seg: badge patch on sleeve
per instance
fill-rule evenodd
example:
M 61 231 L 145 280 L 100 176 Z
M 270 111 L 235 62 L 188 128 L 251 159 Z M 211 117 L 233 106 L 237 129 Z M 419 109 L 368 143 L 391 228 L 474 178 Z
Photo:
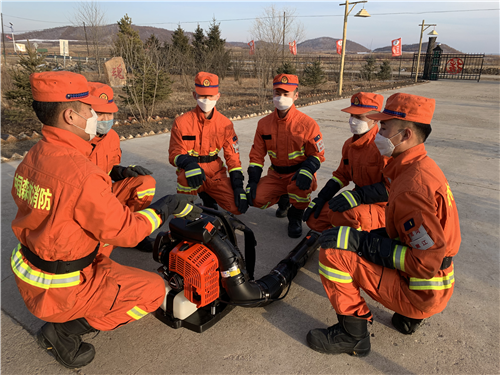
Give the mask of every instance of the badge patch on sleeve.
M 236 140 L 236 142 L 232 144 L 235 153 L 239 153 L 239 144 Z
M 314 139 L 315 142 L 317 142 L 321 139 L 321 135 L 319 133 Z
M 433 246 L 434 242 L 422 224 L 418 229 L 415 230 L 408 234 L 410 238 L 411 242 L 410 241 L 410 246 L 416 249 L 422 250 L 426 250 Z
M 238 139 L 236 135 L 233 137 L 233 141 L 236 142 Z
M 325 147 L 324 148 L 324 143 L 322 137 L 321 139 L 321 134 L 318 134 L 314 139 L 314 141 L 316 144 L 318 151 L 319 152 L 323 151 Z
M 408 221 L 404 223 L 404 227 L 405 231 L 409 231 L 411 228 L 415 227 L 415 224 L 414 219 L 412 219 L 408 220 Z

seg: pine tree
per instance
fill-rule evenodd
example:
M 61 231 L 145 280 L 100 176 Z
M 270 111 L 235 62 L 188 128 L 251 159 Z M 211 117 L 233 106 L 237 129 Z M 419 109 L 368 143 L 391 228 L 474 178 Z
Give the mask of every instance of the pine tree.
M 276 71 L 277 74 L 296 74 L 296 69 L 291 62 L 284 62 Z
M 322 69 L 320 61 L 316 61 L 312 64 L 309 64 L 304 70 L 304 74 L 300 82 L 306 86 L 312 86 L 315 93 L 318 87 L 325 82 L 326 82 L 326 78 L 323 69 Z
M 136 55 L 140 56 L 143 52 L 143 44 L 141 40 L 138 32 L 132 28 L 132 20 L 127 14 L 117 22 L 119 28 L 115 45 L 113 53 L 116 56 L 122 56 L 127 66 L 133 65 L 133 60 L 135 60 Z
M 191 47 L 189 43 L 189 38 L 184 34 L 184 30 L 182 29 L 180 25 L 178 25 L 178 28 L 173 32 L 172 37 L 172 48 L 174 49 L 183 55 L 188 55 L 191 51 Z
M 392 78 L 392 70 L 390 64 L 391 63 L 387 60 L 384 60 L 382 64 L 381 66 L 380 64 L 380 69 L 378 73 L 377 74 L 377 78 L 380 80 L 388 80 Z
M 203 30 L 198 23 L 198 25 L 193 35 L 192 45 L 193 47 L 193 52 L 195 68 L 196 72 L 202 71 L 206 69 L 206 55 L 207 53 L 206 38 Z
M 361 71 L 360 71 L 362 79 L 364 79 L 368 81 L 371 81 L 375 79 L 376 75 L 375 73 L 376 69 L 375 63 L 376 61 L 374 57 L 370 55 L 366 60 L 366 64 L 362 67 Z
M 46 71 L 50 70 L 47 66 L 45 59 L 45 55 L 37 53 L 36 49 L 28 41 L 27 48 L 27 55 L 18 54 L 19 59 L 16 66 L 9 69 L 8 73 L 12 77 L 15 88 L 4 93 L 5 98 L 12 103 L 12 109 L 7 110 L 10 121 L 20 122 L 26 119 L 35 117 L 32 107 L 33 100 L 29 78 L 32 73 Z
M 207 54 L 209 55 L 210 61 L 209 69 L 214 73 L 218 75 L 220 79 L 223 79 L 226 75 L 229 68 L 231 64 L 231 56 L 229 51 L 226 51 L 225 46 L 226 40 L 221 38 L 220 23 L 217 23 L 214 17 L 209 27 L 206 44 L 207 48 Z

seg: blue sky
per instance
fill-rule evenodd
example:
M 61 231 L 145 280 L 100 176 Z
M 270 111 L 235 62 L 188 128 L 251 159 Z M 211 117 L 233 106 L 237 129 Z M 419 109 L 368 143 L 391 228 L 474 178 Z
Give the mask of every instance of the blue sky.
M 424 20 L 426 24 L 437 24 L 436 30 L 439 34 L 437 41 L 449 45 L 466 53 L 500 53 L 499 1 L 470 1 L 466 2 L 452 1 L 419 1 L 419 2 L 371 0 L 363 6 L 373 16 L 369 18 L 349 17 L 347 28 L 347 38 L 372 49 L 390 45 L 391 40 L 401 37 L 404 44 L 418 43 L 420 34 L 419 24 Z M 247 42 L 251 40 L 252 19 L 262 15 L 265 7 L 274 4 L 279 9 L 283 7 L 295 8 L 298 21 L 303 24 L 305 31 L 305 40 L 325 36 L 336 38 L 342 38 L 344 6 L 339 6 L 340 2 L 301 2 L 289 1 L 259 2 L 230 1 L 224 2 L 180 2 L 158 1 L 154 2 L 98 1 L 105 12 L 107 23 L 116 23 L 126 12 L 132 19 L 134 24 L 154 26 L 174 30 L 179 23 L 185 31 L 194 31 L 198 21 L 203 29 L 207 29 L 210 20 L 214 17 L 221 22 L 222 37 L 229 41 Z M 70 1 L 58 2 L 43 2 L 1 1 L 5 27 L 13 23 L 15 32 L 46 29 L 70 24 L 79 3 Z M 356 14 L 364 4 L 357 4 L 351 14 Z M 423 41 L 427 41 L 430 28 L 424 34 Z M 411 13 L 409 14 L 388 14 L 386 13 Z M 480 9 L 498 9 L 480 11 Z

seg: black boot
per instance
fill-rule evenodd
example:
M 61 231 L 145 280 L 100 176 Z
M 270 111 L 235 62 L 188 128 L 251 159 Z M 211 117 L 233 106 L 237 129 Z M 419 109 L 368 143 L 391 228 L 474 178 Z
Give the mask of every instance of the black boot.
M 135 248 L 143 252 L 152 252 L 155 240 L 147 236 L 135 246 Z
M 351 316 L 337 315 L 339 322 L 336 324 L 326 329 L 314 329 L 310 331 L 307 336 L 307 341 L 310 347 L 314 350 L 322 353 L 333 354 L 338 354 L 345 353 L 352 355 L 363 357 L 367 355 L 370 351 L 371 346 L 370 342 L 370 338 L 367 327 L 368 320 Z
M 288 226 L 288 236 L 292 238 L 297 238 L 301 236 L 302 234 L 302 219 L 304 210 L 300 210 L 296 208 L 293 206 L 291 206 L 288 211 L 287 216 L 289 221 Z
M 281 218 L 282 218 L 286 217 L 290 206 L 288 193 L 280 196 L 280 198 L 278 202 L 278 208 L 276 211 L 276 217 Z
M 203 206 L 216 210 L 218 210 L 218 206 L 216 200 L 206 192 L 200 192 L 199 195 L 203 202 Z
M 415 319 L 407 317 L 395 312 L 392 318 L 392 323 L 395 328 L 400 332 L 404 334 L 409 335 L 413 334 L 420 326 L 423 320 L 424 319 Z
M 88 364 L 94 359 L 95 353 L 94 346 L 88 343 L 82 342 L 81 337 L 84 333 L 97 332 L 88 323 L 84 318 L 75 320 L 64 323 L 46 323 L 41 329 L 37 336 L 39 345 L 43 348 L 52 352 L 59 363 L 68 368 L 77 368 L 82 367 Z

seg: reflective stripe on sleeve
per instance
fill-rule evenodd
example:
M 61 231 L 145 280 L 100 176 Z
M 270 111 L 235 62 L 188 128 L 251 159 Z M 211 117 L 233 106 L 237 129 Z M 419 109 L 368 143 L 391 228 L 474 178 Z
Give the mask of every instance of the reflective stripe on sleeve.
M 332 176 L 332 180 L 333 180 L 339 184 L 341 188 L 345 186 L 344 185 L 341 181 L 341 180 L 336 177 Z
M 188 193 L 199 190 L 197 189 L 199 188 L 192 188 L 188 186 L 188 187 L 182 185 L 178 183 L 177 184 L 177 191 L 179 192 Z
M 141 309 L 137 306 L 135 306 L 135 307 L 128 311 L 127 310 L 127 314 L 136 320 L 138 320 L 142 318 L 148 314 L 147 312 Z
M 183 210 L 179 213 L 178 214 L 174 214 L 174 217 L 181 217 L 181 218 L 189 214 L 193 209 L 193 205 L 187 203 Z
M 229 173 L 233 172 L 234 171 L 239 171 L 237 170 L 242 171 L 242 168 L 241 167 L 237 167 L 235 168 L 234 168 L 230 170 L 229 169 Z
M 443 290 L 451 288 L 455 281 L 454 274 L 454 269 L 448 274 L 442 277 L 436 277 L 429 279 L 422 279 L 410 277 L 409 288 L 411 290 Z
M 313 178 L 313 177 L 312 173 L 305 169 L 300 169 L 299 175 L 300 174 L 305 175 L 307 177 L 312 180 Z
M 292 194 L 290 193 L 288 194 L 290 199 L 294 199 L 296 202 L 303 203 L 308 203 L 310 200 L 310 193 L 306 195 L 308 196 L 306 197 L 301 197 L 295 194 Z
M 405 260 L 405 255 L 408 248 L 405 246 L 400 245 L 396 245 L 393 252 L 393 264 L 395 268 L 405 272 L 405 268 L 404 264 Z
M 156 214 L 155 210 L 148 208 L 143 210 L 135 212 L 138 214 L 145 216 L 148 220 L 151 223 L 152 227 L 151 233 L 158 229 L 159 227 L 162 223 L 161 218 Z
M 300 156 L 304 156 L 305 154 L 305 148 L 306 147 L 302 146 L 301 150 L 292 152 L 288 154 L 288 159 L 294 159 Z
M 350 205 L 351 208 L 358 206 L 358 205 L 355 199 L 351 193 L 352 192 L 346 191 L 341 194 L 347 200 Z
M 326 266 L 319 262 L 319 274 L 331 281 L 339 283 L 352 283 L 352 279 L 350 275 L 348 273 L 332 268 Z
M 346 250 L 348 248 L 348 244 L 350 232 L 351 228 L 346 226 L 341 226 L 340 228 L 339 226 L 339 231 L 337 237 L 337 249 L 342 249 Z
M 314 202 L 312 200 L 308 206 L 308 208 L 312 208 L 317 204 Z
M 252 167 L 256 166 L 262 168 L 263 168 L 263 165 L 261 165 L 257 163 L 249 163 L 249 166 Z
M 268 153 L 270 157 L 277 158 L 276 153 L 271 150 L 267 150 L 267 154 Z
M 20 243 L 14 250 L 11 257 L 11 266 L 14 273 L 23 281 L 31 285 L 44 289 L 70 287 L 75 286 L 80 284 L 80 271 L 63 274 L 49 274 L 42 271 L 37 271 L 31 268 L 29 264 L 24 261 L 20 251 L 21 247 Z
M 155 194 L 155 188 L 151 188 L 153 189 L 148 189 L 143 191 L 139 191 L 137 192 L 137 196 L 140 200 L 141 199 L 147 196 L 154 196 Z
M 185 174 L 186 178 L 192 177 L 197 175 L 201 175 L 202 173 L 201 168 L 197 168 L 187 171 L 185 171 Z

